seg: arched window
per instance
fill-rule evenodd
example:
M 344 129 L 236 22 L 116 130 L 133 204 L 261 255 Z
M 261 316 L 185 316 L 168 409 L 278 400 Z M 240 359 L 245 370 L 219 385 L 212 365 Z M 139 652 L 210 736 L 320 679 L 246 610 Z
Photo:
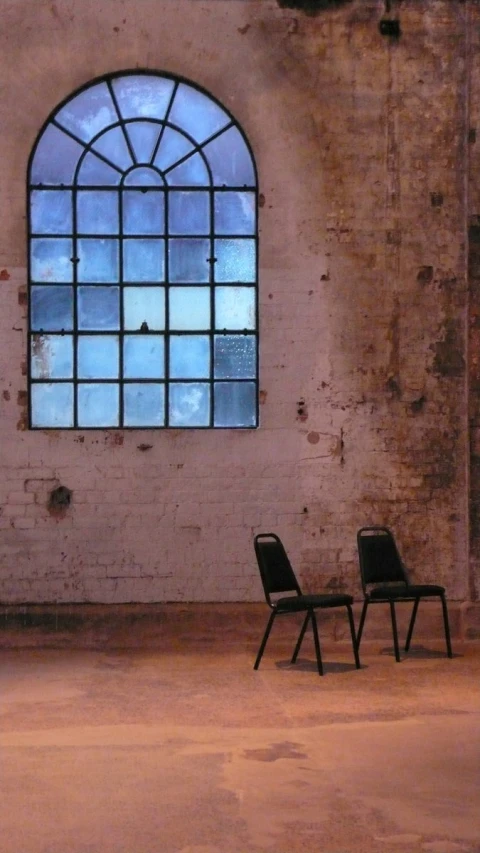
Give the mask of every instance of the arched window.
M 29 304 L 30 428 L 69 428 L 256 427 L 258 418 L 257 275 L 257 185 L 254 161 L 245 136 L 230 114 L 211 96 L 190 83 L 168 75 L 136 71 L 97 79 L 63 103 L 49 118 L 37 140 L 29 162 Z

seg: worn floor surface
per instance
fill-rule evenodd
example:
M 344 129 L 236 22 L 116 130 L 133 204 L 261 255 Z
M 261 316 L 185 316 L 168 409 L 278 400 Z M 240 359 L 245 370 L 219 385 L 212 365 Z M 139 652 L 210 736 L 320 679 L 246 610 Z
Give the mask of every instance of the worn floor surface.
M 396 665 L 390 649 L 366 643 L 362 648 L 362 671 L 355 671 L 347 643 L 325 645 L 326 676 L 317 676 L 309 637 L 296 666 L 288 664 L 288 646 L 272 638 L 258 673 L 251 669 L 256 650 L 253 644 L 210 642 L 163 641 L 159 644 L 142 644 L 138 626 L 134 644 L 117 640 L 74 647 L 38 646 L 0 649 L 0 853 L 267 853 L 480 853 L 480 645 L 457 645 L 455 659 L 447 660 L 440 646 L 416 647 L 405 661 Z

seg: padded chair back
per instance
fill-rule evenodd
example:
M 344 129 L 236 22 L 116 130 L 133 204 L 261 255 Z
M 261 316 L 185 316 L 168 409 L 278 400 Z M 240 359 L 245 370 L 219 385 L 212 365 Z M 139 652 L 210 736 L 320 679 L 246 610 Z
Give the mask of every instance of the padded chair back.
M 289 592 L 293 591 L 300 595 L 301 591 L 294 572 L 282 543 L 277 534 L 269 533 L 256 535 L 254 539 L 254 546 L 261 578 L 267 603 L 271 606 L 270 595 L 276 593 Z
M 378 584 L 394 582 L 403 582 L 408 583 L 408 578 L 398 551 L 393 534 L 388 528 L 379 526 L 362 527 L 357 534 L 357 541 L 363 590 L 367 584 Z

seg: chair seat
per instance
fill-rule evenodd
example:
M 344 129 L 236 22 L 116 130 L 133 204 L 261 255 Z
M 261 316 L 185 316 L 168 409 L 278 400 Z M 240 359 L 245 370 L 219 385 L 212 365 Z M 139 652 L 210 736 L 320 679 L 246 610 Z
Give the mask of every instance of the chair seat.
M 412 600 L 416 598 L 431 596 L 439 596 L 445 593 L 444 587 L 438 585 L 422 584 L 418 585 L 386 586 L 377 587 L 371 590 L 368 594 L 368 599 L 372 601 L 395 600 Z
M 310 608 L 326 608 L 353 605 L 353 597 L 346 594 L 319 594 L 315 595 L 301 595 L 278 599 L 275 605 L 276 612 L 289 612 L 304 611 Z

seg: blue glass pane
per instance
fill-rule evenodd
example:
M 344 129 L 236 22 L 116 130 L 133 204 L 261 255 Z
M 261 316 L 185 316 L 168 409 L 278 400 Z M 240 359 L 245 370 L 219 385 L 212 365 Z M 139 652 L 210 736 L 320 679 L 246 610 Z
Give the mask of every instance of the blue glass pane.
M 106 83 L 102 82 L 86 89 L 73 98 L 55 114 L 55 120 L 85 142 L 89 142 L 98 133 L 109 125 L 118 122 L 118 117 Z
M 172 192 L 169 196 L 169 232 L 172 234 L 210 234 L 210 205 L 209 192 L 196 192 Z
M 124 184 L 130 186 L 137 186 L 141 187 L 148 186 L 164 186 L 164 182 L 159 173 L 152 168 L 141 166 L 143 167 L 138 167 L 129 172 L 125 178 Z
M 165 372 L 164 365 L 164 337 L 159 335 L 140 335 L 136 336 L 130 335 L 126 335 L 124 339 L 124 374 L 125 378 L 133 378 L 137 379 L 146 378 L 163 378 Z
M 169 387 L 169 426 L 177 427 L 208 426 L 210 421 L 210 386 L 206 383 L 171 383 Z
M 165 241 L 160 239 L 124 239 L 123 246 L 124 280 L 130 282 L 157 282 L 164 281 L 165 257 Z
M 75 170 L 79 159 L 84 150 L 84 148 L 61 130 L 53 125 L 49 124 L 39 140 L 32 163 L 30 179 L 33 184 L 57 185 L 66 184 L 72 184 Z
M 215 378 L 229 379 L 236 378 L 240 379 L 255 378 L 256 372 L 256 341 L 253 336 L 233 335 L 215 336 L 214 347 L 214 374 Z
M 240 131 L 233 126 L 203 148 L 212 172 L 214 184 L 218 186 L 256 186 L 254 169 L 250 153 Z
M 194 378 L 204 378 L 209 376 L 210 372 L 210 348 L 209 337 L 206 335 L 184 335 L 180 336 L 172 335 L 170 338 L 170 377 L 175 378 L 187 379 Z
M 149 383 L 129 383 L 124 385 L 124 425 L 131 427 L 154 427 L 163 426 L 165 422 L 165 390 L 163 384 Z
M 218 282 L 254 282 L 256 278 L 256 249 L 254 240 L 244 239 L 219 239 L 215 241 L 215 255 L 217 259 L 215 266 L 215 280 Z
M 79 170 L 77 181 L 78 185 L 91 186 L 118 185 L 122 177 L 122 172 L 112 168 L 101 159 L 94 154 L 89 152 L 85 157 Z
M 38 282 L 71 282 L 73 277 L 72 252 L 72 243 L 70 239 L 58 238 L 40 239 L 31 239 L 31 272 L 32 280 Z
M 136 191 L 128 190 L 123 192 L 123 211 L 124 233 L 129 234 L 164 234 L 164 192 L 155 190 L 143 191 Z
M 68 286 L 35 286 L 30 289 L 30 309 L 31 327 L 33 331 L 45 330 L 52 331 L 71 330 L 73 326 L 73 289 Z
M 109 383 L 98 384 L 78 384 L 78 426 L 83 427 L 110 427 L 119 425 L 119 389 L 117 384 Z
M 73 385 L 69 383 L 34 383 L 31 387 L 31 408 L 32 426 L 50 428 L 73 427 Z
M 31 228 L 33 233 L 52 234 L 72 234 L 72 195 L 70 191 L 62 190 L 39 191 L 34 189 L 31 194 Z
M 169 291 L 169 322 L 171 330 L 206 330 L 210 328 L 210 287 L 171 287 Z
M 141 330 L 142 324 L 146 323 L 149 331 L 156 330 L 161 330 L 165 328 L 165 289 L 162 287 L 145 287 L 138 286 L 134 287 L 125 287 L 123 291 L 124 297 L 124 327 L 128 330 Z
M 256 387 L 254 382 L 219 382 L 214 384 L 214 425 L 218 427 L 251 427 L 256 426 Z
M 183 282 L 187 283 L 208 282 L 210 277 L 210 265 L 209 260 L 211 253 L 209 239 L 171 239 L 169 243 L 169 278 L 171 282 Z
M 215 193 L 215 230 L 216 234 L 241 234 L 250 235 L 255 233 L 255 195 L 251 192 L 231 192 L 227 191 Z
M 161 129 L 161 125 L 155 123 L 143 121 L 144 122 L 133 122 L 126 125 L 126 131 L 130 140 L 131 145 L 134 151 L 137 162 L 142 163 L 150 163 L 157 140 Z
M 196 153 L 176 167 L 165 174 L 167 181 L 170 186 L 210 186 L 210 177 L 206 166 L 203 159 L 200 154 Z
M 110 239 L 103 239 L 83 238 L 78 240 L 78 282 L 117 282 L 119 278 L 119 259 L 118 240 Z
M 248 287 L 219 287 L 215 288 L 215 329 L 241 330 L 246 329 L 255 329 L 255 289 Z
M 44 379 L 67 379 L 73 377 L 73 337 L 69 335 L 32 335 L 31 344 L 31 374 L 33 378 Z
M 140 117 L 163 119 L 165 115 L 175 85 L 173 80 L 159 76 L 139 75 L 124 75 L 112 81 L 113 88 L 122 117 L 126 119 Z
M 92 145 L 92 149 L 100 153 L 114 165 L 122 170 L 126 170 L 133 165 L 133 160 L 128 148 L 123 130 L 117 126 L 103 133 Z
M 78 287 L 78 330 L 90 330 L 107 331 L 119 329 L 119 287 L 112 287 L 93 286 L 91 287 Z
M 118 336 L 108 335 L 82 336 L 78 336 L 77 351 L 77 362 L 78 378 L 83 379 L 106 379 L 119 378 L 119 347 Z
M 82 191 L 77 193 L 77 233 L 104 234 L 117 234 L 119 229 L 118 193 L 109 191 Z
M 212 100 L 208 96 L 185 84 L 179 84 L 169 115 L 169 121 L 174 124 L 194 138 L 197 143 L 201 143 L 231 122 L 229 116 Z
M 158 168 L 164 171 L 174 164 L 192 150 L 194 146 L 184 135 L 171 128 L 167 127 L 164 131 L 154 163 Z

